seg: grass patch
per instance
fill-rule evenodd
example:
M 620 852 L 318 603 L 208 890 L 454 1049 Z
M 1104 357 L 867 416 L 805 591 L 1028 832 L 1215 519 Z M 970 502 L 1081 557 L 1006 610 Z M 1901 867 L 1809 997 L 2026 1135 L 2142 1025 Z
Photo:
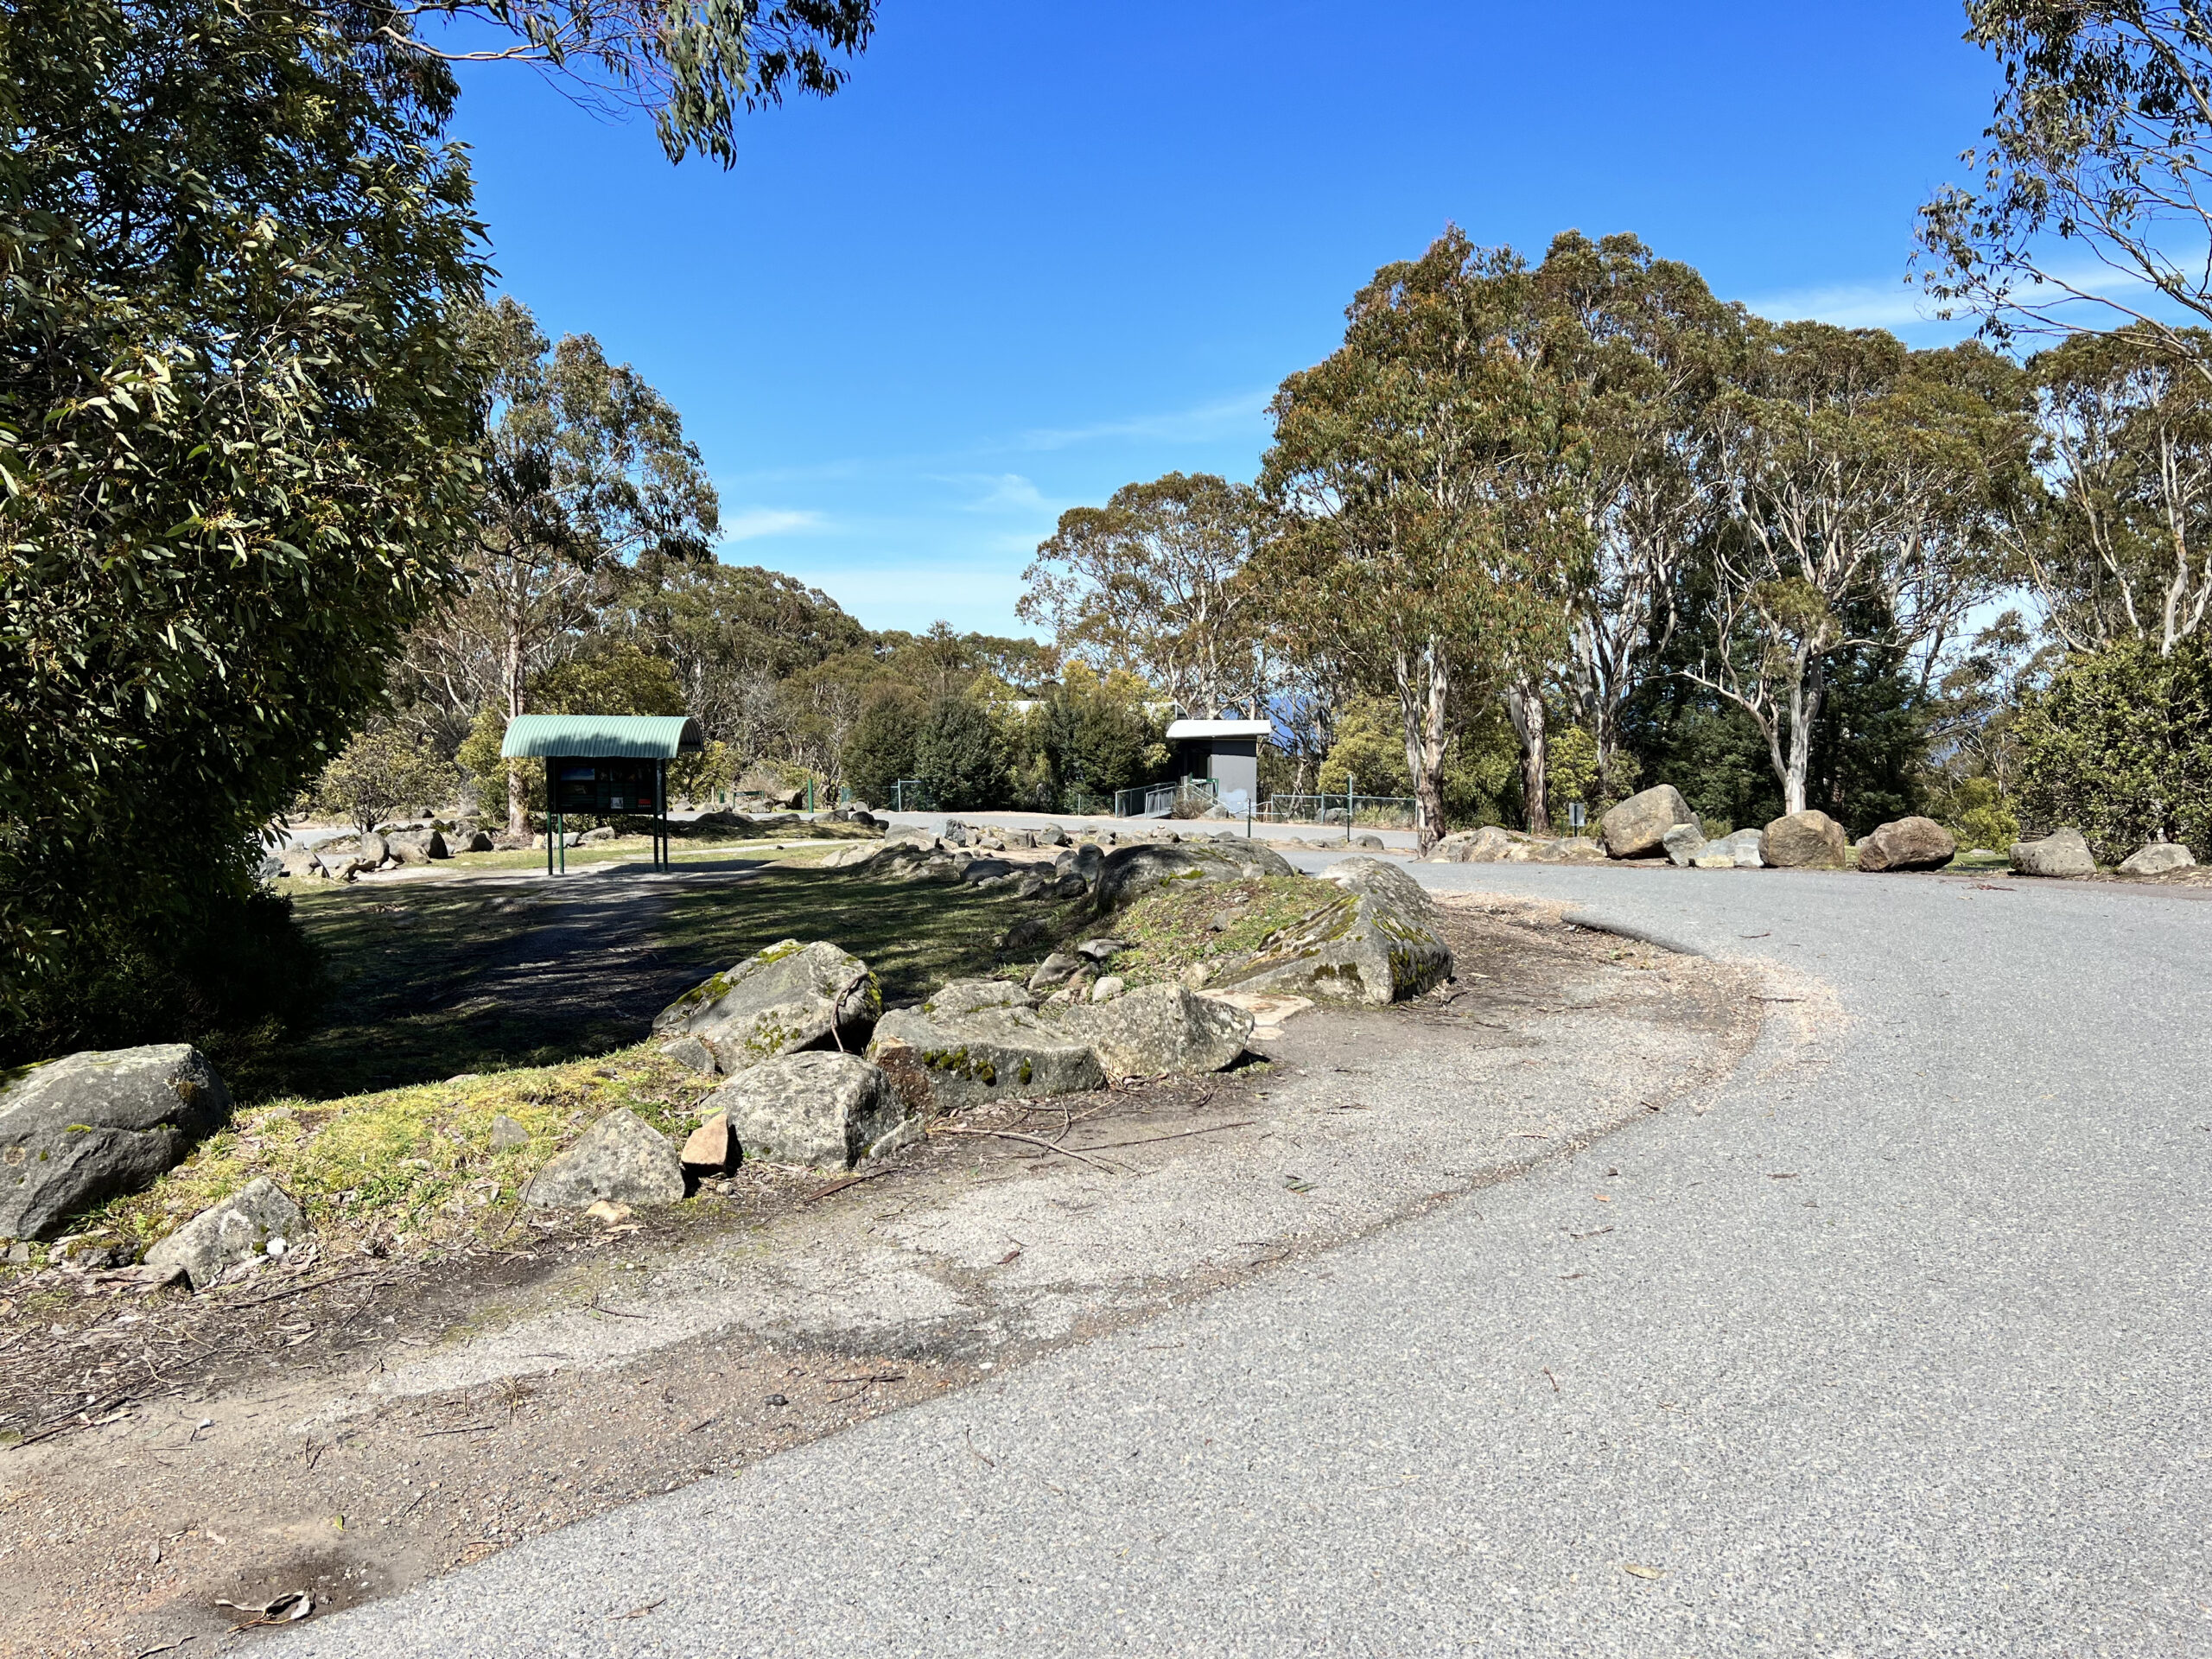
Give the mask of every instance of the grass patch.
M 1356 901 L 1333 885 L 1306 876 L 1255 878 L 1219 882 L 1179 880 L 1166 882 L 1111 918 L 1097 918 L 1069 935 L 1071 939 L 1110 935 L 1131 947 L 1115 955 L 1109 970 L 1134 986 L 1179 979 L 1189 968 L 1258 954 L 1281 932 L 1305 929 L 1337 912 L 1349 917 Z
M 148 1244 L 259 1176 L 270 1178 L 298 1200 L 326 1250 L 376 1233 L 410 1252 L 482 1236 L 507 1224 L 524 1187 L 542 1166 L 604 1113 L 623 1106 L 679 1140 L 696 1122 L 689 1108 L 706 1085 L 695 1075 L 643 1044 L 599 1058 L 317 1102 L 288 1098 L 238 1110 L 232 1123 L 147 1192 L 115 1199 L 77 1225 L 109 1227 L 137 1244 Z M 505 1114 L 530 1133 L 527 1143 L 499 1153 L 491 1147 L 492 1124 Z
M 829 941 L 863 959 L 877 975 L 886 1007 L 918 1002 L 949 979 L 989 975 L 997 964 L 998 944 L 1016 918 L 1049 912 L 1037 901 L 1016 899 L 1006 888 L 986 891 L 927 881 L 872 879 L 865 874 L 785 866 L 759 880 L 672 894 L 659 932 L 677 951 L 726 969 L 784 938 Z

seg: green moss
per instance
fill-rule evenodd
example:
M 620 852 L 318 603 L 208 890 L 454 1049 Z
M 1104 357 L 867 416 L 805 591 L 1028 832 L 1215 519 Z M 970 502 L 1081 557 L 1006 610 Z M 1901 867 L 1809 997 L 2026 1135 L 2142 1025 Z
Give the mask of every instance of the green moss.
M 269 1176 L 297 1200 L 327 1246 L 377 1229 L 452 1241 L 505 1226 L 522 1189 L 542 1166 L 607 1111 L 626 1106 L 661 1131 L 680 1140 L 695 1125 L 690 1105 L 701 1086 L 694 1075 L 647 1044 L 598 1058 L 322 1102 L 286 1100 L 237 1110 L 231 1123 L 146 1192 L 114 1199 L 86 1219 L 146 1244 L 260 1176 Z M 492 1149 L 492 1123 L 501 1115 L 515 1119 L 530 1134 L 526 1144 L 499 1153 Z

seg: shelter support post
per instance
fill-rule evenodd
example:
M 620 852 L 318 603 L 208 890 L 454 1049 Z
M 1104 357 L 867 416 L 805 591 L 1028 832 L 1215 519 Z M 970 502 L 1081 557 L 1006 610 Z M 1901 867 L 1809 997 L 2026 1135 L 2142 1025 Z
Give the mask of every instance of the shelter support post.
M 546 815 L 547 836 L 546 847 L 547 873 L 550 877 L 554 874 L 554 845 L 556 838 L 553 832 L 555 803 L 557 798 L 557 761 L 550 755 L 545 761 L 547 810 Z

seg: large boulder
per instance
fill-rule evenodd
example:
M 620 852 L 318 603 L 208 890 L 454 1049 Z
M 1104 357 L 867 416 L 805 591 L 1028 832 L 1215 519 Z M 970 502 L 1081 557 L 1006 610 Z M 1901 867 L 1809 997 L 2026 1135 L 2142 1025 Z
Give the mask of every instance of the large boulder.
M 2094 874 L 2096 866 L 2094 855 L 2081 830 L 2073 827 L 2061 827 L 2043 839 L 2014 842 L 2009 851 L 2013 869 L 2021 874 L 2046 877 L 2065 877 Z
M 599 1200 L 635 1205 L 678 1203 L 685 1195 L 685 1179 L 679 1151 L 668 1139 L 626 1108 L 619 1108 L 598 1119 L 575 1145 L 544 1165 L 525 1190 L 523 1201 L 536 1207 L 584 1208 Z
M 1943 868 L 1957 855 L 1956 838 L 1934 820 L 1917 815 L 1883 823 L 1858 842 L 1859 870 L 1873 872 L 1931 870 Z
M 1826 814 L 1816 810 L 1807 810 L 1770 821 L 1761 835 L 1759 852 L 1764 864 L 1781 868 L 1841 868 L 1847 865 L 1849 842 L 1841 826 Z
M 692 988 L 664 1009 L 654 1020 L 654 1034 L 671 1041 L 671 1051 L 708 1076 L 729 1076 L 766 1059 L 813 1048 L 863 1049 L 880 1013 L 880 990 L 865 963 L 825 941 L 806 944 L 787 938 Z
M 194 1143 L 228 1122 L 232 1103 L 223 1082 L 202 1054 L 186 1044 L 79 1052 L 29 1069 L 0 1090 L 0 1236 L 41 1240 L 60 1231 L 69 1218 L 118 1193 L 143 1190 L 182 1159 Z
M 1452 954 L 1435 928 L 1433 904 L 1400 867 L 1372 858 L 1357 857 L 1340 861 L 1325 872 L 1326 880 L 1344 888 L 1344 899 L 1320 906 L 1299 923 L 1272 937 L 1249 963 L 1225 971 L 1221 988 L 1382 1006 L 1421 994 L 1452 975 Z
M 884 1070 L 909 1108 L 918 1113 L 948 1113 L 1002 1097 L 1027 1097 L 1085 1091 L 1103 1086 L 1106 1077 L 1097 1056 L 1082 1039 L 1039 1017 L 1032 992 L 1005 981 L 956 981 L 918 1008 L 893 1010 L 882 1016 L 868 1052 L 868 1058 Z
M 1296 874 L 1294 867 L 1271 849 L 1252 840 L 1231 838 L 1121 847 L 1103 859 L 1096 881 L 1096 905 L 1101 912 L 1124 906 L 1165 883 L 1183 880 L 1218 881 Z
M 723 1113 L 745 1159 L 848 1169 L 864 1157 L 882 1155 L 922 1137 L 924 1126 L 880 1068 L 852 1054 L 810 1051 L 763 1062 L 716 1089 L 699 1105 L 704 1114 Z
M 1754 828 L 1733 831 L 1731 835 L 1707 844 L 1712 849 L 1726 851 L 1729 855 L 1733 868 L 1764 868 L 1764 861 L 1760 850 L 1764 832 Z
M 1611 808 L 1600 819 L 1600 836 L 1609 857 L 1618 859 L 1645 856 L 1662 851 L 1667 832 L 1679 824 L 1696 824 L 1697 818 L 1679 791 L 1670 785 L 1661 785 L 1630 797 Z
M 203 1292 L 219 1283 L 229 1270 L 264 1256 L 274 1241 L 283 1241 L 277 1249 L 298 1242 L 305 1228 L 304 1217 L 294 1199 L 267 1176 L 256 1179 L 238 1192 L 204 1211 L 155 1244 L 146 1254 L 143 1265 L 158 1277 L 185 1276 L 194 1292 Z
M 1109 1077 L 1214 1072 L 1232 1063 L 1244 1050 L 1255 1022 L 1251 1013 L 1227 1002 L 1201 996 L 1179 986 L 1154 985 L 1125 992 L 1107 1000 L 1071 1006 L 1052 1023 L 1089 1047 Z
M 2155 875 L 2194 867 L 2195 860 L 2190 849 L 2183 843 L 2160 842 L 2149 843 L 2131 855 L 2118 867 L 2121 873 L 2136 875 Z
M 1540 843 L 1534 849 L 1531 857 L 1537 861 L 1559 862 L 1604 862 L 1606 856 L 1603 846 L 1592 837 L 1567 836 Z
M 1456 832 L 1440 840 L 1428 855 L 1429 861 L 1484 863 L 1500 861 L 1515 843 L 1512 836 L 1500 826 L 1488 825 L 1474 830 Z
M 1677 868 L 1689 868 L 1707 849 L 1707 843 L 1701 829 L 1695 822 L 1672 826 L 1662 838 L 1662 846 L 1671 863 Z

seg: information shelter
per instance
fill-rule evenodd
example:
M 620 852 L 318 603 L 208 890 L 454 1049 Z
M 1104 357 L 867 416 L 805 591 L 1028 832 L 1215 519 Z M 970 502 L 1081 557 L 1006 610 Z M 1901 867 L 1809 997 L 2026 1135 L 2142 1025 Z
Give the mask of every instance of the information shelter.
M 696 721 L 689 716 L 527 715 L 511 720 L 501 753 L 509 759 L 542 759 L 546 766 L 548 874 L 565 869 L 564 820 L 569 814 L 644 816 L 652 820 L 652 858 L 656 868 L 668 865 L 667 764 L 680 753 L 699 752 L 704 745 Z

